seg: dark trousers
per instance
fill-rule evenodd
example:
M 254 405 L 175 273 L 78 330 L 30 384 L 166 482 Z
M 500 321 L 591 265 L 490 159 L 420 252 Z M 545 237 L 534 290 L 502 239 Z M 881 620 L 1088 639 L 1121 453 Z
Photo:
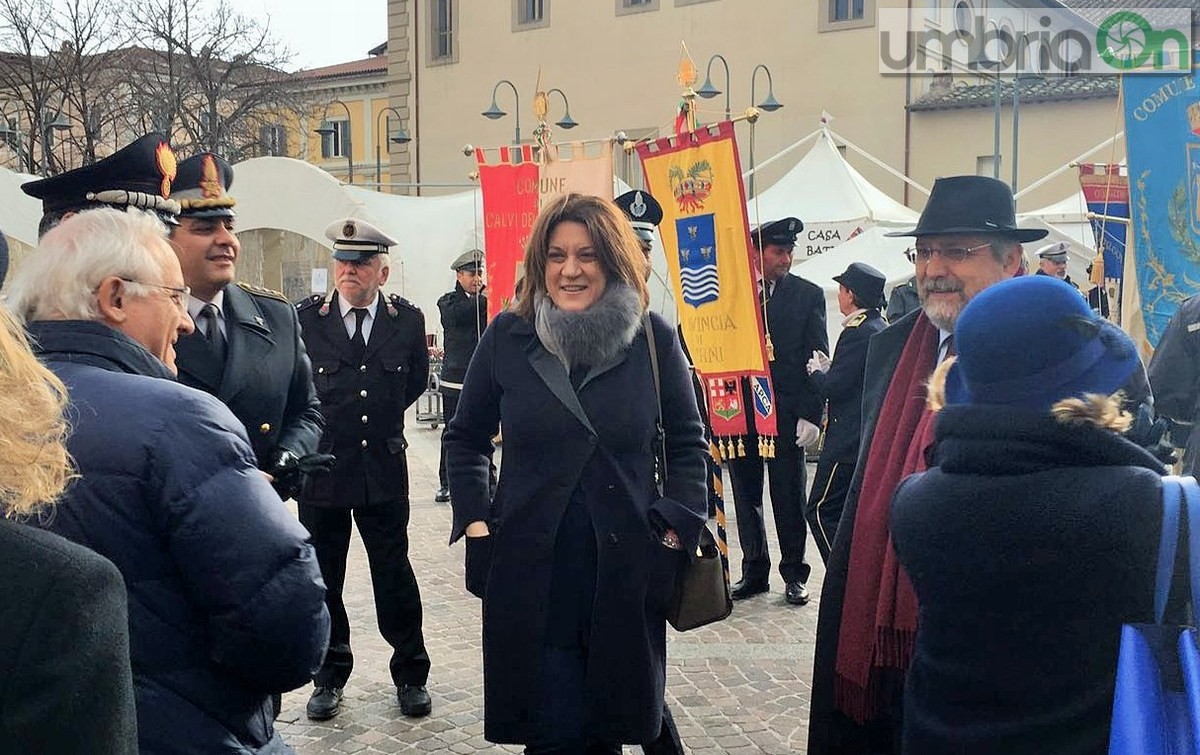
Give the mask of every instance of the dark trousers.
M 664 702 L 661 726 L 659 736 L 652 742 L 641 745 L 645 755 L 684 755 L 685 752 L 675 723 L 669 708 Z
M 545 646 L 543 658 L 543 680 L 538 711 L 538 738 L 526 744 L 525 754 L 530 755 L 618 755 L 623 751 L 620 744 L 587 739 L 585 733 L 585 708 L 586 648 Z
M 775 458 L 764 460 L 758 455 L 757 438 L 745 443 L 747 455 L 727 461 L 733 492 L 738 538 L 743 555 L 742 578 L 751 582 L 767 582 L 771 566 L 763 510 L 764 465 L 767 471 L 772 510 L 779 540 L 780 556 L 779 571 L 785 582 L 806 581 L 812 568 L 805 561 L 806 531 L 804 514 L 806 473 L 804 450 L 795 445 L 795 419 L 780 418 L 779 434 L 775 444 Z
M 439 465 L 439 483 L 441 488 L 448 488 L 448 479 L 446 465 L 446 455 L 444 439 L 450 421 L 454 416 L 461 393 L 461 390 L 442 387 L 440 391 L 441 395 L 442 413 L 443 419 L 442 442 Z
M 353 669 L 349 622 L 343 599 L 347 555 L 350 541 L 352 512 L 368 557 L 378 624 L 381 634 L 393 649 L 390 665 L 391 675 L 396 686 L 425 684 L 430 666 L 422 635 L 422 608 L 418 585 L 408 557 L 408 534 L 409 505 L 407 501 L 397 501 L 349 509 L 324 508 L 302 505 L 298 507 L 300 521 L 310 532 L 326 588 L 326 601 L 332 620 L 330 644 L 321 668 L 313 679 L 317 686 L 344 687 Z
M 855 462 L 835 462 L 822 459 L 818 464 L 815 472 L 813 485 L 806 509 L 806 518 L 823 563 L 827 563 L 855 468 Z

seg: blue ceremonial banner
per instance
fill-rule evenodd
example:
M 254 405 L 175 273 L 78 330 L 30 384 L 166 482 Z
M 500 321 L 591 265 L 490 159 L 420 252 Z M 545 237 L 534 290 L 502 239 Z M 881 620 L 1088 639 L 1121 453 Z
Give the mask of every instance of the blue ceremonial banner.
M 1200 290 L 1200 89 L 1194 72 L 1186 76 L 1149 75 L 1125 77 L 1122 82 L 1130 191 L 1131 231 L 1127 242 L 1136 258 L 1137 287 L 1149 345 L 1156 346 L 1166 325 L 1182 301 Z

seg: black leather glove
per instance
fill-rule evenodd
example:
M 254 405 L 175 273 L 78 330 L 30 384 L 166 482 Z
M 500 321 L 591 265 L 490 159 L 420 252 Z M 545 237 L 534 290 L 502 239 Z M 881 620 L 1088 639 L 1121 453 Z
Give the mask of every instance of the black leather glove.
M 272 484 L 282 499 L 295 498 L 301 491 L 306 475 L 329 473 L 336 459 L 333 455 L 315 453 L 299 457 L 287 450 L 282 450 L 276 454 L 276 461 L 270 472 L 274 479 Z

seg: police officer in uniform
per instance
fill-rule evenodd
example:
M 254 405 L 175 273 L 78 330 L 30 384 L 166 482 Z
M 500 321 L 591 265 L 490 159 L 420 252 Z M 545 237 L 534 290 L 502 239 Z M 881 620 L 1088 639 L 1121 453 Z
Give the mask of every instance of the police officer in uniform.
M 477 249 L 466 252 L 455 259 L 451 266 L 456 276 L 455 289 L 441 296 L 437 303 L 444 335 L 444 357 L 440 375 L 443 420 L 447 427 L 455 413 L 468 365 L 487 323 L 488 302 L 483 281 L 484 253 Z M 446 457 L 443 449 L 439 465 L 439 488 L 435 496 L 437 502 L 449 502 L 450 496 L 446 472 Z
M 312 380 L 311 368 L 294 309 L 282 293 L 234 281 L 240 245 L 234 232 L 234 198 L 227 193 L 233 181 L 233 169 L 227 161 L 207 151 L 182 161 L 172 195 L 181 205 L 179 226 L 172 229 L 170 240 L 180 260 L 185 282 L 192 289 L 187 308 L 196 325 L 195 333 L 180 337 L 175 346 L 180 383 L 208 392 L 224 402 L 245 427 L 261 469 L 274 478 L 287 479 L 299 459 L 314 453 L 324 425 Z M 297 492 L 276 487 L 285 499 Z
M 180 210 L 179 202 L 172 198 L 172 184 L 177 174 L 176 156 L 169 146 L 165 135 L 151 132 L 137 139 L 108 157 L 91 164 L 51 177 L 25 183 L 20 187 L 25 194 L 42 201 L 43 212 L 38 231 L 40 237 L 69 215 L 88 209 L 103 207 L 123 208 L 132 207 L 153 211 L 167 225 L 177 225 L 176 217 Z
M 329 719 L 339 713 L 343 689 L 353 669 L 349 624 L 343 594 L 352 515 L 368 555 L 379 629 L 393 650 L 389 667 L 403 715 L 414 717 L 428 715 L 432 705 L 426 686 L 430 663 L 422 635 L 422 608 L 418 585 L 408 557 L 409 487 L 403 413 L 425 392 L 429 364 L 424 318 L 419 309 L 397 295 L 383 296 L 380 290 L 389 277 L 388 249 L 397 242 L 363 220 L 349 219 L 332 224 L 325 233 L 333 242 L 335 290 L 325 297 L 315 295 L 298 304 L 304 339 L 313 360 L 318 393 L 327 428 L 319 449 L 337 457 L 330 475 L 308 477 L 299 500 L 299 520 L 310 530 L 327 591 L 326 598 L 332 620 L 329 650 L 314 680 L 315 689 L 306 709 L 311 720 Z
M 807 370 L 827 402 L 827 421 L 825 435 L 806 511 L 806 518 L 823 561 L 827 561 L 858 456 L 862 396 L 868 343 L 871 336 L 885 328 L 888 322 L 879 311 L 884 306 L 883 291 L 886 279 L 882 272 L 865 263 L 854 262 L 841 274 L 833 278 L 839 285 L 838 297 L 839 309 L 845 319 L 832 361 L 822 352 L 815 352 L 807 365 Z
M 801 221 L 793 216 L 764 224 L 752 232 L 752 261 L 759 280 L 759 292 L 765 303 L 766 321 L 774 347 L 774 361 L 770 362 L 771 381 L 774 388 L 778 435 L 773 459 L 759 457 L 756 436 L 745 442 L 746 456 L 727 460 L 733 491 L 739 542 L 743 553 L 742 576 L 731 592 L 736 601 L 769 591 L 770 562 L 763 511 L 764 464 L 768 472 L 771 504 L 779 540 L 780 556 L 779 571 L 785 583 L 785 600 L 792 605 L 804 605 L 810 600 L 805 584 L 811 570 L 805 559 L 805 452 L 803 448 L 818 437 L 823 401 L 805 365 L 813 351 L 828 352 L 824 293 L 820 287 L 789 272 L 797 234 L 804 228 Z M 744 405 L 751 407 L 748 380 L 742 386 Z
M 1039 248 L 1037 254 L 1039 265 L 1036 275 L 1056 277 L 1070 284 L 1078 291 L 1079 287 L 1067 274 L 1068 253 L 1070 246 L 1068 242 L 1060 241 L 1048 244 Z

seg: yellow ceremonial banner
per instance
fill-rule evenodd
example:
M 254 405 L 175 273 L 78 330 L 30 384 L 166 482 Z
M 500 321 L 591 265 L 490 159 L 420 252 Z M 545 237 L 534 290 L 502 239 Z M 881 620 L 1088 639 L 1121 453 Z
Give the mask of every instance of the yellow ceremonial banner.
M 748 400 L 754 407 L 755 428 L 760 436 L 775 436 L 774 398 L 767 371 L 761 310 L 752 265 L 740 166 L 731 122 L 725 122 L 690 133 L 638 145 L 647 188 L 662 203 L 664 215 L 660 228 L 685 343 L 696 368 L 704 378 L 713 430 L 715 436 L 741 436 L 747 433 Z M 741 377 L 749 380 L 749 389 L 744 393 L 740 388 Z
M 540 205 L 544 206 L 548 200 L 556 196 L 570 192 L 613 198 L 613 166 L 611 141 L 598 142 L 599 154 L 588 157 L 585 143 L 576 142 L 546 145 L 541 154 L 544 158 L 540 168 L 539 192 Z

